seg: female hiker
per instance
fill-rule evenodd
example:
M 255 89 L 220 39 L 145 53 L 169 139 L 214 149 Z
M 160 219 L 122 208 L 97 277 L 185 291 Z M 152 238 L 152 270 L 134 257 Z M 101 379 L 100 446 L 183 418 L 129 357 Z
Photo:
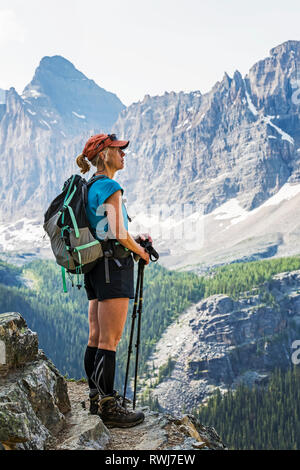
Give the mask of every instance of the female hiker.
M 92 164 L 97 169 L 92 178 L 101 175 L 91 186 L 88 193 L 88 200 L 86 208 L 88 219 L 96 237 L 102 241 L 102 246 L 110 256 L 101 258 L 94 268 L 84 275 L 86 293 L 89 301 L 88 315 L 89 319 L 89 338 L 84 359 L 84 364 L 90 390 L 90 413 L 99 414 L 105 424 L 118 427 L 129 427 L 141 423 L 144 419 L 144 414 L 139 411 L 130 411 L 121 405 L 121 398 L 113 388 L 116 362 L 116 348 L 121 338 L 126 319 L 129 302 L 134 296 L 134 264 L 132 252 L 145 260 L 145 264 L 149 264 L 149 255 L 138 242 L 147 237 L 152 242 L 150 235 L 140 235 L 135 239 L 128 233 L 128 218 L 125 206 L 122 201 L 123 188 L 113 179 L 116 172 L 124 168 L 124 150 L 128 145 L 130 141 L 119 141 L 115 135 L 98 134 L 92 137 L 87 141 L 82 153 L 75 159 L 83 174 L 88 172 Z

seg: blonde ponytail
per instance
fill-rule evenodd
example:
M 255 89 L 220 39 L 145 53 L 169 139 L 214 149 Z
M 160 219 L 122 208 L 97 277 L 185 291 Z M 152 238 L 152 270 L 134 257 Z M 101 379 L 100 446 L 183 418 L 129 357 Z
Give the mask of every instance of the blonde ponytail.
M 85 158 L 86 157 L 82 154 L 81 154 L 76 158 L 76 162 L 80 169 L 80 172 L 84 174 L 88 172 L 90 170 L 91 166 Z
M 92 165 L 96 167 L 98 171 L 103 171 L 105 170 L 105 166 L 104 161 L 107 161 L 108 156 L 109 148 L 105 148 L 103 151 L 98 153 L 90 162 L 91 163 L 88 162 L 83 154 L 81 154 L 76 158 L 76 162 L 77 164 L 80 168 L 80 172 L 84 174 L 88 172 L 90 170 L 91 166 Z M 104 160 L 101 159 L 100 154 L 104 155 Z

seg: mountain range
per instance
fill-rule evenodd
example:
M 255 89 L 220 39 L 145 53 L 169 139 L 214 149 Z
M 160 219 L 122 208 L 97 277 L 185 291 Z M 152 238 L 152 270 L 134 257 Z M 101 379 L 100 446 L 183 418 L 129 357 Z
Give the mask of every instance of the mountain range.
M 60 190 L 63 182 L 71 174 L 78 171 L 75 160 L 86 140 L 93 133 L 112 131 L 130 140 L 124 171 L 115 177 L 124 187 L 133 231 L 149 230 L 161 253 L 161 262 L 171 268 L 200 270 L 210 265 L 298 253 L 300 249 L 300 156 L 299 105 L 300 76 L 297 69 L 300 59 L 300 41 L 289 40 L 271 50 L 269 56 L 255 63 L 244 77 L 237 70 L 231 78 L 227 73 L 205 95 L 198 91 L 187 93 L 166 92 L 163 96 L 145 96 L 143 100 L 126 108 L 115 95 L 102 89 L 80 72 L 68 61 L 60 56 L 44 57 L 35 72 L 34 78 L 25 88 L 21 96 L 13 89 L 0 93 L 0 155 L 5 164 L 1 166 L 0 189 L 0 244 L 3 250 L 9 243 L 11 251 L 18 251 L 22 229 L 16 229 L 16 224 L 23 220 L 23 227 L 28 226 L 28 221 L 36 220 L 37 226 L 50 202 Z M 40 232 L 21 251 L 34 251 L 43 246 Z

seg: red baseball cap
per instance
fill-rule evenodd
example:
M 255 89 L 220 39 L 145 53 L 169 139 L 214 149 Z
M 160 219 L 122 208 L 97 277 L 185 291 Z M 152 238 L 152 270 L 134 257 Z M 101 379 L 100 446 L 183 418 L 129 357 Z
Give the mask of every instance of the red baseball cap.
M 98 134 L 89 138 L 84 147 L 82 154 L 90 161 L 96 156 L 98 152 L 102 151 L 105 147 L 116 147 L 124 149 L 129 145 L 129 141 L 118 140 L 115 134 Z

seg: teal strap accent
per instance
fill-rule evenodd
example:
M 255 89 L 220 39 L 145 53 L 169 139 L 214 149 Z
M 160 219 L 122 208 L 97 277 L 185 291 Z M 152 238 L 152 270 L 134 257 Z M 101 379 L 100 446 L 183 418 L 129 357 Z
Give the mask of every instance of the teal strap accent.
M 70 232 L 70 228 L 67 224 L 65 227 L 64 225 L 61 229 L 61 238 L 63 238 L 63 234 L 66 229 L 69 233 Z
M 81 265 L 77 267 L 76 268 L 77 284 L 78 286 L 80 283 L 79 275 L 82 274 L 81 267 Z
M 68 198 L 66 199 L 65 199 L 63 207 L 67 209 L 68 209 L 73 225 L 75 232 L 76 239 L 77 237 L 78 239 L 80 235 L 79 232 L 78 227 L 73 210 L 71 206 L 69 206 L 69 204 L 76 191 L 76 186 L 74 186 L 74 188 L 72 192 Z M 64 223 L 64 214 L 63 212 L 62 219 L 62 223 Z M 67 226 L 63 227 L 62 230 L 66 228 L 65 227 L 69 227 Z
M 67 199 L 69 194 L 74 181 L 75 175 L 73 175 L 71 182 L 70 182 L 68 190 L 64 200 L 64 203 Z
M 75 234 L 76 238 L 80 238 L 78 237 L 80 236 L 78 227 L 73 210 L 71 206 L 67 206 L 67 208 L 69 211 L 70 215 L 73 225 L 75 232 Z
M 75 250 L 78 252 L 78 256 L 80 265 L 81 265 L 81 256 L 80 251 Z
M 82 270 L 81 268 L 82 264 L 81 255 L 79 250 L 77 250 L 77 246 L 75 249 L 74 247 L 74 252 L 75 250 L 78 254 L 79 264 L 80 264 L 77 268 L 76 266 L 76 270 L 77 274 L 78 274 L 79 267 L 82 275 Z
M 115 242 L 115 245 L 121 245 L 120 242 L 116 241 L 118 242 Z M 128 248 L 123 246 L 123 248 L 126 250 L 124 251 L 129 251 L 129 249 Z
M 97 241 L 93 241 L 83 245 L 78 246 L 75 248 L 74 249 L 75 251 L 84 249 L 95 245 L 100 243 L 100 242 L 96 240 Z
M 73 276 L 74 275 L 71 275 L 67 270 L 67 274 L 72 285 L 72 287 L 74 287 Z
M 68 198 L 67 199 L 65 198 L 64 202 L 63 207 L 67 207 L 72 199 L 76 191 L 77 187 L 75 185 L 74 188 L 72 192 Z
M 68 198 L 70 191 L 74 181 L 75 175 L 73 175 L 71 182 L 70 182 L 68 190 L 64 200 L 64 206 L 65 204 L 65 203 L 69 203 Z M 64 223 L 64 213 L 63 211 L 62 218 L 62 223 Z M 74 194 L 74 192 L 73 190 L 72 196 L 70 200 L 71 200 Z M 75 186 L 75 190 L 76 192 L 76 188 Z
M 65 269 L 62 265 L 61 267 L 62 275 L 63 288 L 64 292 L 67 292 L 66 281 L 65 273 Z
M 67 258 L 68 265 L 68 269 L 70 269 L 69 260 L 69 256 L 70 256 L 68 252 L 69 248 L 64 242 L 64 245 L 63 254 L 65 254 Z

